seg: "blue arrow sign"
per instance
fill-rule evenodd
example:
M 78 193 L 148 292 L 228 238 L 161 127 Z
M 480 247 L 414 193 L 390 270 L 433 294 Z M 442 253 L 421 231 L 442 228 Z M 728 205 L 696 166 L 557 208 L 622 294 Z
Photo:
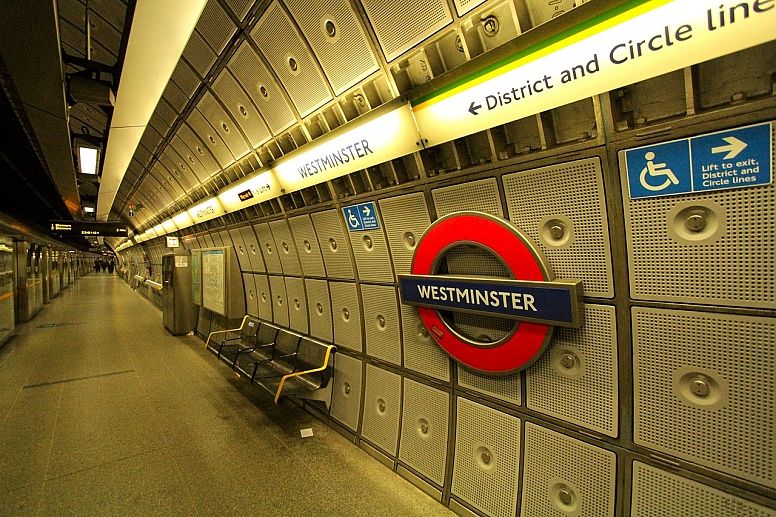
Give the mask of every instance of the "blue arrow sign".
M 348 229 L 350 231 L 361 231 L 366 230 L 379 229 L 380 227 L 374 201 L 345 207 L 344 206 L 343 211 Z

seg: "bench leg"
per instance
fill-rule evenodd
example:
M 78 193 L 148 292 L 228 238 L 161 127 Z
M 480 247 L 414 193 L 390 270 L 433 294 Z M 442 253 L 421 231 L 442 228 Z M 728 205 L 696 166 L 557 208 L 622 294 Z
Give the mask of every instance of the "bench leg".
M 334 384 L 333 380 L 331 378 L 326 386 L 327 387 L 301 394 L 297 393 L 296 396 L 300 398 L 311 400 L 321 401 L 325 404 L 327 411 L 330 410 L 330 406 L 333 392 L 332 388 Z M 282 400 L 282 394 L 281 397 Z

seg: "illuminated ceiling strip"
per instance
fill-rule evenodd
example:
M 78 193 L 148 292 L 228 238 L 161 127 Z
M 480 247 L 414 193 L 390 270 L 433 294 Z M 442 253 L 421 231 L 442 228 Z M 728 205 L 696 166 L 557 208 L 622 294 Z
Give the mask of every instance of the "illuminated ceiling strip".
M 422 109 L 467 89 L 564 48 L 579 42 L 591 36 L 641 15 L 675 0 L 632 0 L 583 22 L 564 31 L 479 70 L 423 97 L 411 101 L 414 111 Z

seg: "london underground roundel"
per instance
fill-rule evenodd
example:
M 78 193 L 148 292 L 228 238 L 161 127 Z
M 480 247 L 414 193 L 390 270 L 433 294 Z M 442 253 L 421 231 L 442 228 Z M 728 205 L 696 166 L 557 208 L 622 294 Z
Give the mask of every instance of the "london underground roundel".
M 452 357 L 466 366 L 487 373 L 507 373 L 525 369 L 540 357 L 551 341 L 555 326 L 581 327 L 583 317 L 581 280 L 556 280 L 546 259 L 532 240 L 507 221 L 488 214 L 476 212 L 457 212 L 439 219 L 428 228 L 415 249 L 410 275 L 399 275 L 402 303 L 417 305 L 421 319 L 435 341 Z M 497 256 L 509 272 L 510 278 L 481 276 L 474 270 L 464 277 L 440 274 L 447 251 L 462 245 L 479 247 Z M 499 317 L 515 321 L 512 330 L 496 342 L 477 341 L 457 329 L 449 316 L 449 312 L 462 312 Z

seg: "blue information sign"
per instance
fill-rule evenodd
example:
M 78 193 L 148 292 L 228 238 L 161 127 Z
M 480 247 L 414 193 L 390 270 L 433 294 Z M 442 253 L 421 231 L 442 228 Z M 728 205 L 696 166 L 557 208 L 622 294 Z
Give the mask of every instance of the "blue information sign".
M 772 132 L 771 123 L 765 123 L 627 150 L 625 153 L 630 199 L 727 189 L 769 184 L 772 180 Z
M 368 202 L 343 208 L 346 223 L 349 231 L 357 231 L 379 229 L 380 227 L 374 202 Z

